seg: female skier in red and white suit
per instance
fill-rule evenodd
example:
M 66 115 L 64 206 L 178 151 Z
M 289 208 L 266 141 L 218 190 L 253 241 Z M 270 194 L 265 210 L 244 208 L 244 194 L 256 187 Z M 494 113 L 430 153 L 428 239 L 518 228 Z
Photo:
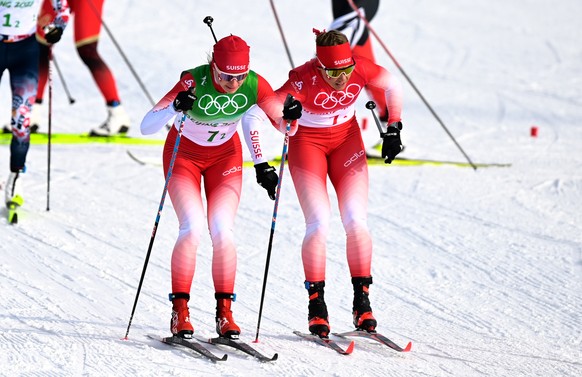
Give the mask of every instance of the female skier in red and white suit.
M 249 68 L 250 56 L 250 47 L 239 37 L 231 35 L 220 40 L 214 45 L 211 62 L 183 72 L 180 80 L 145 116 L 141 124 L 142 134 L 151 134 L 158 131 L 173 117 L 177 115 L 173 128 L 169 131 L 164 149 L 164 172 L 167 176 L 182 115 L 186 115 L 181 139 L 168 186 L 168 191 L 179 221 L 179 235 L 174 247 L 171 261 L 172 291 L 170 298 L 173 304 L 171 331 L 174 336 L 192 337 L 193 327 L 190 321 L 188 302 L 196 264 L 196 255 L 206 220 L 213 246 L 212 273 L 217 303 L 216 319 L 216 330 L 220 337 L 238 338 L 241 330 L 232 317 L 231 302 L 235 300 L 234 288 L 237 260 L 233 228 L 242 188 L 242 149 L 237 129 L 245 112 L 255 104 L 266 112 L 280 130 L 286 129 L 286 120 L 293 121 L 301 116 L 301 104 L 295 100 L 283 104 L 264 78 Z M 275 199 L 278 177 L 261 151 L 260 140 L 260 128 L 244 127 L 242 132 L 255 165 L 257 182 L 266 189 L 271 199 Z M 206 198 L 207 217 L 203 209 L 202 181 Z
M 358 329 L 373 331 L 376 325 L 368 297 L 368 286 L 372 283 L 371 270 L 372 243 L 367 224 L 368 186 L 368 168 L 365 149 L 355 114 L 355 102 L 364 88 L 371 87 L 383 90 L 386 96 L 390 126 L 384 135 L 382 155 L 389 164 L 402 149 L 400 138 L 402 93 L 401 85 L 387 70 L 364 58 L 353 54 L 345 34 L 335 30 L 321 33 L 316 30 L 316 57 L 291 71 L 285 84 L 276 92 L 280 95 L 291 93 L 304 107 L 297 132 L 290 138 L 288 155 L 289 167 L 306 223 L 306 231 L 302 246 L 302 257 L 307 289 L 309 293 L 309 331 L 322 337 L 327 336 L 330 330 L 327 309 L 323 296 L 325 283 L 326 259 L 326 241 L 329 229 L 330 215 L 330 203 L 326 184 L 327 176 L 336 190 L 341 218 L 347 237 L 346 253 L 354 290 L 353 322 Z M 265 122 L 265 116 L 256 108 L 246 114 L 244 122 Z

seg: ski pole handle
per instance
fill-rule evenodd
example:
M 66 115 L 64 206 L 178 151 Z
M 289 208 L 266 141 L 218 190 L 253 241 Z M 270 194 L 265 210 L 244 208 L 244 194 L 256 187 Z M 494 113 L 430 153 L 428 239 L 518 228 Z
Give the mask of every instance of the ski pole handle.
M 383 137 L 384 133 L 385 133 L 382 128 L 380 121 L 376 114 L 374 110 L 376 107 L 376 105 L 374 101 L 368 101 L 365 106 L 366 106 L 366 108 L 370 110 L 372 114 L 380 134 L 380 137 Z
M 215 34 L 212 27 L 213 18 L 210 16 L 206 16 L 203 20 L 204 23 L 209 27 L 214 39 L 215 43 L 217 43 L 218 42 Z

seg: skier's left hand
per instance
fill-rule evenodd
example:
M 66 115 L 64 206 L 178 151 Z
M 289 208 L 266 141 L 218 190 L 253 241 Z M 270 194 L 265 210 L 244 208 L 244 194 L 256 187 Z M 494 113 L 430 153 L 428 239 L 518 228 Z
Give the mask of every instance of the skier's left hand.
M 255 165 L 257 183 L 259 183 L 262 187 L 266 189 L 270 199 L 275 200 L 276 194 L 276 190 L 278 182 L 278 176 L 275 171 L 277 170 L 266 162 L 264 162 Z
M 398 154 L 402 151 L 403 147 L 400 137 L 400 131 L 402 128 L 402 122 L 392 122 L 388 127 L 386 132 L 381 135 L 383 139 L 382 150 L 382 157 L 385 158 L 385 163 L 390 164 Z

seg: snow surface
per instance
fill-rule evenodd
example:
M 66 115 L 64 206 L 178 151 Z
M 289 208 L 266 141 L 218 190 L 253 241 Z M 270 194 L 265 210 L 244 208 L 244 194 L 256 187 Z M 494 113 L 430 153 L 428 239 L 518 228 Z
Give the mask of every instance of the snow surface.
M 52 145 L 50 209 L 47 213 L 47 146 L 32 146 L 24 181 L 26 202 L 18 225 L 10 226 L 0 219 L 0 376 L 149 376 L 170 375 L 285 376 L 582 376 L 582 85 L 581 2 L 577 0 L 463 1 L 384 0 L 372 24 L 409 76 L 474 162 L 510 163 L 512 167 L 472 169 L 447 166 L 371 166 L 369 223 L 374 241 L 372 304 L 380 331 L 399 344 L 413 343 L 412 353 L 401 354 L 359 338 L 352 356 L 345 356 L 295 337 L 293 330 L 306 331 L 307 301 L 300 252 L 304 223 L 287 169 L 285 172 L 257 349 L 267 354 L 279 352 L 279 361 L 263 364 L 241 353 L 211 348 L 216 353 L 229 352 L 228 362 L 215 364 L 147 338 L 147 334 L 167 335 L 170 316 L 170 257 L 178 226 L 170 200 L 166 200 L 129 336 L 124 340 L 165 180 L 159 167 L 138 165 L 127 156 L 127 145 Z M 232 32 L 243 36 L 251 46 L 252 67 L 278 88 L 290 67 L 269 2 L 254 0 L 239 2 L 212 0 L 165 2 L 121 0 L 106 2 L 105 22 L 156 101 L 177 81 L 180 71 L 204 63 L 214 41 L 202 18 L 211 14 L 218 38 Z M 255 339 L 273 204 L 255 181 L 253 169 L 245 169 L 242 201 L 236 224 L 239 260 L 234 311 L 244 341 Z M 105 118 L 105 106 L 88 72 L 75 54 L 70 27 L 54 51 L 76 103 L 70 106 L 56 74 L 53 85 L 53 132 L 86 132 Z M 376 59 L 401 78 L 405 87 L 403 140 L 407 147 L 403 157 L 465 161 L 463 156 L 386 54 L 375 42 Z M 326 28 L 332 19 L 328 1 L 275 1 L 294 62 L 298 65 L 311 57 L 314 49 L 311 27 Z M 345 258 L 345 240 L 336 207 L 329 240 L 326 295 L 333 332 L 351 330 L 351 286 Z M 198 336 L 214 336 L 214 300 L 210 271 L 211 245 L 207 235 L 199 250 L 198 265 L 192 290 L 191 313 Z M 129 134 L 139 136 L 139 123 L 151 104 L 104 30 L 100 50 L 116 74 L 122 99 L 135 123 Z M 264 145 L 274 158 L 281 153 L 283 136 L 270 129 Z M 1 89 L 0 119 L 9 120 L 8 74 L 4 74 Z M 130 146 L 134 154 L 157 159 L 161 146 Z M 377 133 L 370 121 L 365 140 L 373 145 Z M 0 147 L 0 162 L 8 166 L 8 146 Z M 538 138 L 529 137 L 532 125 L 539 126 Z M 370 117 L 362 102 L 358 116 Z M 153 138 L 164 139 L 164 131 Z

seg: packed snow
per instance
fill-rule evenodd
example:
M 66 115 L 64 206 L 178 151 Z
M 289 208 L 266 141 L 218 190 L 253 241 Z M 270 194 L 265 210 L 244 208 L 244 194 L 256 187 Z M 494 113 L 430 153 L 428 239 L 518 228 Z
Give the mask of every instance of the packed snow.
M 162 146 L 134 146 L 106 144 L 52 145 L 49 194 L 47 190 L 47 145 L 32 145 L 23 179 L 25 202 L 17 225 L 8 225 L 3 208 L 0 224 L 0 376 L 150 376 L 171 375 L 282 376 L 582 376 L 582 59 L 581 28 L 582 1 L 566 0 L 556 3 L 539 0 L 478 1 L 382 1 L 373 28 L 473 162 L 511 164 L 507 167 L 472 168 L 453 166 L 370 166 L 369 224 L 374 242 L 372 304 L 380 332 L 402 346 L 412 341 L 412 352 L 399 354 L 377 343 L 357 338 L 353 354 L 346 356 L 294 336 L 293 330 L 307 331 L 307 301 L 300 250 L 305 225 L 288 170 L 284 172 L 258 344 L 250 343 L 266 355 L 279 354 L 278 361 L 264 364 L 238 351 L 208 345 L 215 354 L 229 353 L 228 361 L 214 364 L 197 355 L 147 338 L 147 334 L 169 335 L 170 258 L 178 224 L 169 197 L 165 203 L 128 337 L 124 341 L 166 178 L 159 166 L 140 165 L 128 157 L 127 150 L 148 160 L 159 160 Z M 236 2 L 217 0 L 166 2 L 122 0 L 106 2 L 104 21 L 155 101 L 175 85 L 181 71 L 205 63 L 214 41 L 202 18 L 212 15 L 217 38 L 232 33 L 245 38 L 251 47 L 251 66 L 276 88 L 285 81 L 290 66 L 269 1 Z M 244 169 L 243 195 L 235 227 L 238 248 L 237 302 L 232 307 L 244 341 L 254 341 L 274 203 L 256 182 L 253 168 Z M 106 119 L 104 103 L 89 73 L 76 54 L 69 27 L 54 52 L 75 103 L 70 105 L 58 76 L 53 72 L 53 132 L 86 132 Z M 402 139 L 406 147 L 402 157 L 466 162 L 464 156 L 419 97 L 394 62 L 374 38 L 375 58 L 401 80 L 405 90 Z M 312 28 L 327 28 L 332 19 L 329 1 L 274 1 L 295 65 L 310 59 L 314 51 Z M 335 205 L 328 247 L 326 294 L 332 331 L 350 331 L 352 290 L 345 255 L 345 238 Z M 116 76 L 122 100 L 134 122 L 129 135 L 139 137 L 139 122 L 152 105 L 105 29 L 99 49 Z M 211 246 L 207 234 L 199 250 L 190 306 L 196 336 L 213 337 L 215 302 L 210 268 Z M 357 117 L 369 120 L 364 140 L 371 147 L 378 137 L 363 95 Z M 10 95 L 8 74 L 4 74 L 1 87 L 0 121 L 9 121 Z M 266 131 L 265 148 L 274 157 L 281 154 L 284 138 L 272 128 Z M 8 174 L 9 147 L 1 145 L 2 186 Z M 164 140 L 165 130 L 151 137 Z M 349 341 L 334 337 L 344 347 Z M 539 135 L 529 136 L 534 125 Z

